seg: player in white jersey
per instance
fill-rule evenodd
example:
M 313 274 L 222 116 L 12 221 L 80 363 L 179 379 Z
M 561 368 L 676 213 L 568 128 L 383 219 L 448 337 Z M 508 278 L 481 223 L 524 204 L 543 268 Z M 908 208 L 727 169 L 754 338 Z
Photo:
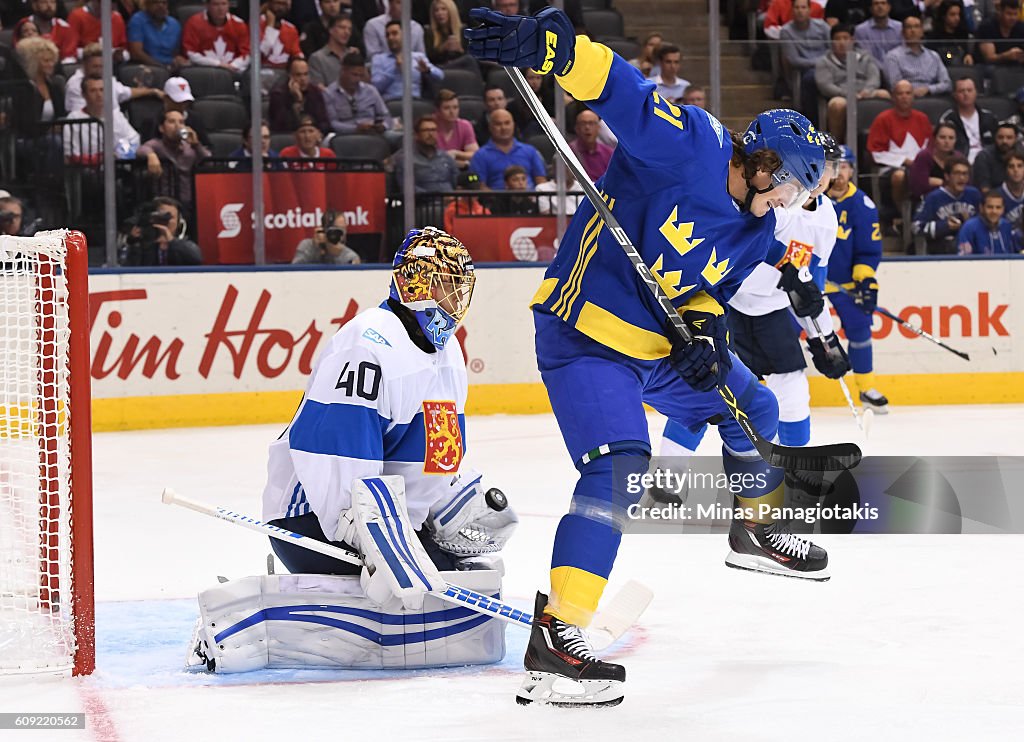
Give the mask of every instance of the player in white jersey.
M 809 270 L 819 290 L 823 289 L 828 261 L 836 240 L 838 222 L 833 203 L 823 194 L 836 171 L 842 153 L 830 135 L 823 135 L 827 166 L 818 188 L 800 209 L 776 209 L 776 239 L 787 247 L 786 254 L 776 267 L 762 263 L 747 277 L 729 303 L 728 320 L 731 346 L 750 369 L 765 381 L 779 401 L 779 441 L 785 445 L 804 446 L 810 441 L 809 389 L 804 371 L 806 364 L 799 342 L 797 322 L 807 333 L 809 346 L 816 368 L 828 378 L 839 378 L 850 370 L 848 360 L 838 340 L 827 307 L 814 317 L 825 337 L 819 338 L 810 314 L 802 309 L 806 302 L 800 290 L 808 284 L 799 280 L 799 274 Z M 689 456 L 702 438 L 707 425 L 692 430 L 670 421 L 665 428 L 661 451 L 662 456 Z
M 475 281 L 474 265 L 463 243 L 437 228 L 411 230 L 396 254 L 389 298 L 379 306 L 362 312 L 342 327 L 318 357 L 299 407 L 285 432 L 270 446 L 267 483 L 263 495 L 263 521 L 360 554 L 365 566 L 353 565 L 274 538 L 270 545 L 292 575 L 243 578 L 201 593 L 202 616 L 189 663 L 227 672 L 269 667 L 419 667 L 499 661 L 504 652 L 502 624 L 464 609 L 453 609 L 428 594 L 450 581 L 492 595 L 500 589 L 500 562 L 490 557 L 504 545 L 518 521 L 499 490 L 483 491 L 480 474 L 463 470 L 467 378 L 462 351 L 453 335 L 468 310 Z M 407 561 L 396 566 L 395 553 Z

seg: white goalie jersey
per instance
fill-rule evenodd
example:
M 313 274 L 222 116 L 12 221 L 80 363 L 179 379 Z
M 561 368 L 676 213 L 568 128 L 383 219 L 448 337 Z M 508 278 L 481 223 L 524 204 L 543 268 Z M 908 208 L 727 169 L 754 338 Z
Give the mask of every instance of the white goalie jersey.
M 802 209 L 797 210 L 775 209 L 776 223 L 775 238 L 787 248 L 784 262 L 791 262 L 799 268 L 806 267 L 817 280 L 819 273 L 823 275 L 837 238 L 838 221 L 834 206 L 829 198 L 823 195 L 818 197 L 815 210 Z M 759 316 L 790 307 L 790 301 L 786 293 L 777 287 L 781 276 L 779 269 L 763 262 L 747 277 L 728 304 L 746 315 Z M 824 333 L 831 332 L 832 324 L 826 309 L 818 319 Z
M 404 477 L 408 511 L 413 527 L 420 528 L 433 504 L 450 492 L 449 483 L 458 472 L 465 452 L 465 407 L 467 392 L 467 377 L 461 347 L 454 339 L 436 353 L 426 353 L 411 341 L 401 321 L 389 309 L 378 307 L 359 313 L 336 334 L 318 358 L 300 406 L 285 432 L 270 447 L 267 484 L 263 495 L 263 521 L 315 513 L 327 538 L 335 540 L 340 513 L 350 507 L 353 479 L 393 474 Z

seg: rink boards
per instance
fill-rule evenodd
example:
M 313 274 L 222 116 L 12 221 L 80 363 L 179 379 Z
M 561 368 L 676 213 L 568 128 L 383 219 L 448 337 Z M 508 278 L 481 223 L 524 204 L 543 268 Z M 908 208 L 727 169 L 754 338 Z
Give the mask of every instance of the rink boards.
M 219 269 L 100 272 L 90 276 L 93 418 L 95 430 L 287 422 L 296 407 L 317 352 L 340 326 L 360 311 L 379 304 L 386 295 L 391 271 L 369 267 L 357 269 Z M 1021 306 L 1014 301 L 1013 286 L 1024 286 L 1024 259 L 917 260 L 885 261 L 879 272 L 881 305 L 971 356 L 969 363 L 877 315 L 875 321 L 875 366 L 879 386 L 894 404 L 1024 402 L 1024 346 L 1014 340 L 1024 332 Z M 471 310 L 460 333 L 470 379 L 469 413 L 542 413 L 550 409 L 534 362 L 532 317 L 527 304 L 543 278 L 543 266 L 481 266 Z M 835 405 L 844 403 L 836 383 L 811 373 L 812 404 Z

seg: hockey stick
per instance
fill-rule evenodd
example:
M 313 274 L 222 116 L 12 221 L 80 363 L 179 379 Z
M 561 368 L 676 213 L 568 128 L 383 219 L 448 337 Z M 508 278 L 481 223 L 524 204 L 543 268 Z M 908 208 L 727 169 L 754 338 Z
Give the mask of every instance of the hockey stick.
M 911 324 L 897 315 L 880 306 L 876 306 L 873 311 L 892 320 L 908 330 L 938 345 L 948 351 L 962 358 L 967 361 L 971 360 L 967 353 L 954 349 L 925 331 Z M 833 290 L 828 293 L 835 293 L 840 292 L 853 298 L 851 293 L 843 285 L 829 281 L 827 286 Z M 992 353 L 996 353 L 994 347 Z
M 668 330 L 686 343 L 693 340 L 692 334 L 614 216 L 585 170 L 553 123 L 521 72 L 515 68 L 505 68 L 511 80 L 553 145 L 575 177 L 612 235 L 627 256 L 639 276 L 659 303 L 667 319 Z M 736 396 L 726 384 L 722 382 L 718 390 L 729 411 L 764 460 L 773 466 L 810 471 L 839 471 L 855 467 L 861 459 L 861 451 L 855 443 L 844 443 L 813 447 L 790 447 L 770 442 L 759 433 L 745 412 L 739 406 Z
M 873 418 L 873 411 L 869 409 L 865 409 L 862 413 L 858 413 L 847 384 L 841 376 L 837 380 L 851 412 L 859 428 L 865 439 L 868 437 Z M 811 321 L 819 339 L 824 343 L 824 336 L 816 317 L 810 317 Z M 834 351 L 826 345 L 826 352 L 830 355 L 835 355 Z
M 164 488 L 161 497 L 162 503 L 177 505 L 319 553 L 360 567 L 364 563 L 357 553 L 263 522 L 246 515 L 179 495 L 172 488 Z M 637 621 L 654 595 L 649 589 L 638 582 L 630 581 L 595 616 L 592 622 L 605 647 L 617 641 L 625 631 Z M 495 599 L 469 589 L 448 584 L 445 591 L 429 593 L 448 602 L 466 607 L 476 612 L 528 629 L 532 626 L 532 615 Z

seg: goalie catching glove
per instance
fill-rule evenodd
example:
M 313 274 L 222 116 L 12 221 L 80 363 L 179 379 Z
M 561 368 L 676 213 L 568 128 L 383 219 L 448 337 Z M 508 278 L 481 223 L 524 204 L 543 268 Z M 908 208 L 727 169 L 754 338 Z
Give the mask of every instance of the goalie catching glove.
M 450 494 L 442 498 L 430 508 L 426 524 L 434 540 L 442 550 L 461 557 L 486 555 L 500 551 L 510 538 L 518 523 L 518 517 L 508 504 L 507 498 L 501 491 L 495 488 L 484 490 L 481 483 L 483 475 L 471 469 L 465 469 L 450 482 Z
M 468 50 L 475 58 L 498 63 L 506 67 L 531 68 L 543 76 L 552 72 L 562 77 L 570 71 L 574 63 L 575 30 L 571 21 L 563 11 L 550 7 L 540 11 L 536 16 L 506 15 L 483 7 L 470 10 L 470 20 L 482 23 L 481 27 L 465 29 L 464 34 L 468 42 Z

